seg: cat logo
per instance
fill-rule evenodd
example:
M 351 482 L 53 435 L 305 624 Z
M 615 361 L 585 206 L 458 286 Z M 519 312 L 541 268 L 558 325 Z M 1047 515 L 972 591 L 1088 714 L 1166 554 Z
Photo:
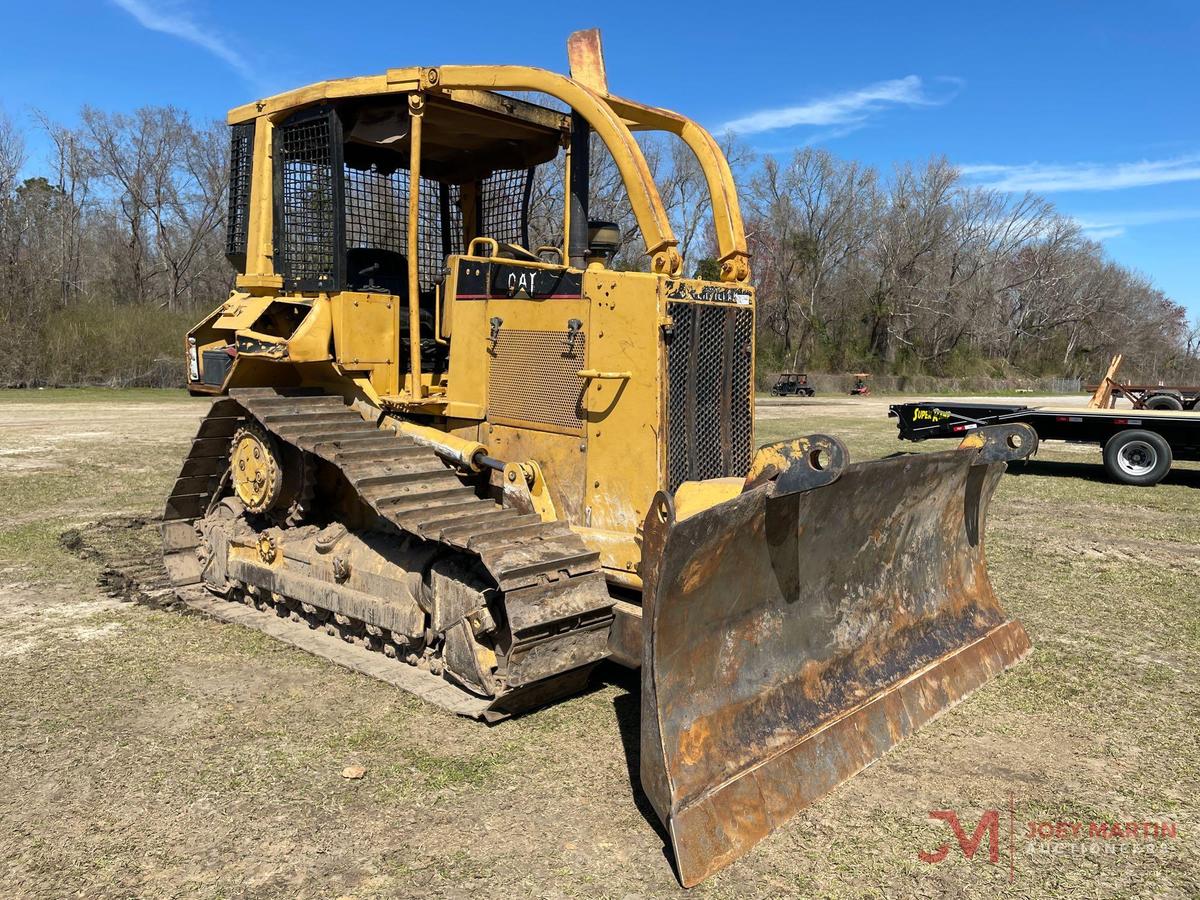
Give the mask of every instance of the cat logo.
M 507 293 L 510 298 L 531 298 L 535 291 L 535 271 L 525 271 L 520 273 L 510 271 L 507 281 Z

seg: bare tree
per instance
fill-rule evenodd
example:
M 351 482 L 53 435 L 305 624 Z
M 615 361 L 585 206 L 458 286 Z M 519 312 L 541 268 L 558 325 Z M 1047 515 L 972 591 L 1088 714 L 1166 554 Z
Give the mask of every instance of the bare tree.
M 838 368 L 869 366 L 881 371 L 946 375 L 983 371 L 1096 377 L 1114 351 L 1124 353 L 1128 378 L 1200 381 L 1200 325 L 1146 277 L 1116 263 L 1041 196 L 1016 197 L 968 186 L 945 159 L 896 167 L 887 178 L 858 163 L 809 147 L 784 158 L 757 157 L 728 134 L 721 142 L 738 182 L 757 291 L 760 364 Z M 221 238 L 227 199 L 228 135 L 222 125 L 197 125 L 179 110 L 164 106 L 121 115 L 87 108 L 74 128 L 34 115 L 48 139 L 49 152 L 28 178 L 24 138 L 17 124 L 0 113 L 0 383 L 125 380 L 163 354 L 173 354 L 182 327 L 228 288 L 232 276 Z M 671 135 L 638 136 L 689 274 L 710 273 L 716 252 L 708 185 L 691 151 Z M 617 222 L 624 236 L 612 265 L 643 270 L 649 262 L 619 171 L 599 140 L 592 141 L 590 217 Z M 536 172 L 531 192 L 530 239 L 533 246 L 563 242 L 564 154 Z
M 199 277 L 212 274 L 209 264 L 215 255 L 215 237 L 224 220 L 228 137 L 214 126 L 196 130 L 186 114 L 172 107 L 143 108 L 130 115 L 105 113 L 85 106 L 81 118 L 81 142 L 92 172 L 107 185 L 112 197 L 105 210 L 111 227 L 121 233 L 125 254 L 124 265 L 117 271 L 114 295 L 127 290 L 132 302 L 156 301 L 170 309 L 178 308 Z
M 84 222 L 92 184 L 92 169 L 76 132 L 50 120 L 44 113 L 37 111 L 33 114 L 41 129 L 51 141 L 53 152 L 51 162 L 53 182 L 58 192 L 56 227 L 57 258 L 56 271 L 59 287 L 59 304 L 64 307 L 83 294 L 82 252 L 85 226 Z

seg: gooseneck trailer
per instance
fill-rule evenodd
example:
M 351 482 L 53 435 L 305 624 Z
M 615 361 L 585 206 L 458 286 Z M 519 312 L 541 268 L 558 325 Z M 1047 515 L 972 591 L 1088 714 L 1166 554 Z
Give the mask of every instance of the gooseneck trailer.
M 1102 446 L 1105 469 L 1114 480 L 1133 485 L 1153 485 L 1162 480 L 1170 470 L 1174 460 L 1200 460 L 1200 411 L 1098 409 L 1078 407 L 1037 407 L 1003 404 L 922 401 L 890 405 L 889 416 L 897 418 L 900 439 L 915 441 L 940 438 L 961 438 L 978 428 L 1000 424 L 1024 423 L 1033 427 L 1041 441 L 1054 440 Z

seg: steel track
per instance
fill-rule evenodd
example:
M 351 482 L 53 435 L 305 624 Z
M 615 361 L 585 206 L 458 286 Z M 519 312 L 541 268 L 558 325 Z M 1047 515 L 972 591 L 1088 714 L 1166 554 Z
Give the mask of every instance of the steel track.
M 365 420 L 339 397 L 281 392 L 273 389 L 246 389 L 216 400 L 201 424 L 166 504 L 161 528 L 166 569 L 179 599 L 193 608 L 227 621 L 250 626 L 336 663 L 389 682 L 455 713 L 492 720 L 580 691 L 592 666 L 605 656 L 613 609 L 597 555 L 563 523 L 546 521 L 482 498 L 430 449 Z M 235 579 L 236 588 L 223 597 L 205 583 L 206 552 L 199 525 L 226 489 L 230 442 L 236 428 L 253 419 L 278 439 L 338 469 L 353 492 L 391 528 L 478 561 L 500 592 L 511 640 L 503 675 L 504 689 L 493 698 L 480 698 L 432 672 L 387 655 L 388 598 L 364 598 L 350 618 L 331 601 L 314 616 L 304 614 L 301 602 Z

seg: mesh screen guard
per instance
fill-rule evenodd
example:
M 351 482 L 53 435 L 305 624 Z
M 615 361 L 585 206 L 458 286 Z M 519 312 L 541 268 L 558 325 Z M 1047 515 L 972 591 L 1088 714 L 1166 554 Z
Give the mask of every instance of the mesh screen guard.
M 673 302 L 666 306 L 674 327 L 667 348 L 667 488 L 674 492 L 683 481 L 745 475 L 752 457 L 752 345 L 753 309 L 740 305 Z
M 275 142 L 276 260 L 286 286 L 293 289 L 336 290 L 342 287 L 344 268 L 344 237 L 342 230 L 341 126 L 333 109 L 322 109 L 297 115 L 277 130 Z
M 401 168 L 387 175 L 374 166 L 364 170 L 345 166 L 344 171 L 346 250 L 365 249 L 389 251 L 408 258 L 409 171 Z M 417 249 L 419 282 L 422 290 L 430 290 L 442 272 L 446 255 L 463 252 L 460 188 L 422 177 L 418 201 L 418 244 Z
M 276 265 L 289 289 L 333 291 L 357 286 L 358 273 L 346 270 L 348 251 L 379 251 L 372 259 L 385 259 L 372 270 L 388 270 L 378 285 L 393 292 L 402 291 L 402 274 L 408 255 L 408 223 L 410 175 L 407 169 L 374 164 L 362 165 L 360 151 L 353 167 L 346 163 L 341 122 L 335 110 L 327 107 L 299 114 L 275 129 Z M 462 187 L 423 176 L 420 181 L 417 255 L 420 290 L 429 291 L 443 274 L 445 256 L 465 250 Z M 499 169 L 479 183 L 474 219 L 480 235 L 527 247 L 530 196 L 534 169 Z M 244 225 L 244 220 L 234 217 L 232 189 L 230 223 Z M 250 161 L 246 153 L 246 183 L 248 187 Z
M 230 170 L 228 204 L 226 223 L 226 256 L 240 271 L 244 271 L 248 239 L 248 225 L 253 165 L 254 123 L 245 123 L 231 126 Z

